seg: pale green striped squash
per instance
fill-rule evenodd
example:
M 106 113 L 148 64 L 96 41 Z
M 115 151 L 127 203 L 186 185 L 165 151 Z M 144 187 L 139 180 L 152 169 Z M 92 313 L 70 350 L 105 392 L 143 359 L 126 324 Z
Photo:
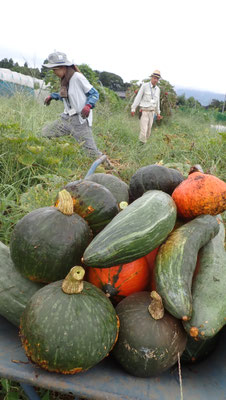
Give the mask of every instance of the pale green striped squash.
M 85 265 L 93 267 L 109 267 L 123 263 L 127 263 L 144 256 L 161 244 L 173 229 L 176 221 L 176 206 L 171 196 L 161 191 L 156 190 L 152 190 L 145 193 L 143 196 L 136 200 L 113 218 L 111 222 L 96 236 L 89 245 L 83 255 L 83 261 Z
M 187 320 L 191 318 L 192 312 L 192 301 L 191 288 L 193 275 L 196 265 L 198 253 L 199 249 L 215 237 L 219 230 L 219 224 L 216 217 L 209 215 L 202 215 L 185 224 L 172 232 L 169 236 L 164 244 L 160 248 L 156 260 L 155 273 L 156 289 L 162 298 L 164 305 L 168 312 L 179 319 Z
M 186 331 L 197 339 L 207 340 L 213 338 L 223 327 L 226 323 L 226 254 L 224 246 L 225 236 L 225 229 L 222 219 L 220 219 L 220 228 L 219 233 L 200 250 L 200 264 L 198 273 L 195 278 L 193 283 L 192 290 L 193 306 L 192 317 L 190 321 L 184 322 L 184 327 Z

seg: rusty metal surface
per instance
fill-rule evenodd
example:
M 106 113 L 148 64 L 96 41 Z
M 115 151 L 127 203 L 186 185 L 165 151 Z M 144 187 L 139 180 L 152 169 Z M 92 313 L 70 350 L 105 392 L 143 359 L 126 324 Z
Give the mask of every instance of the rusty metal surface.
M 137 378 L 129 375 L 120 368 L 114 361 L 109 358 L 104 360 L 100 364 L 86 372 L 73 376 L 64 376 L 60 374 L 52 373 L 47 372 L 29 363 L 21 345 L 17 329 L 0 316 L 0 376 L 32 385 L 64 393 L 70 393 L 76 396 L 94 400 L 181 400 L 180 388 L 177 368 L 172 369 L 157 378 Z M 219 345 L 213 354 L 206 360 L 198 364 L 188 367 L 182 366 L 182 379 L 184 399 L 195 400 L 226 400 L 226 330 L 224 330 Z

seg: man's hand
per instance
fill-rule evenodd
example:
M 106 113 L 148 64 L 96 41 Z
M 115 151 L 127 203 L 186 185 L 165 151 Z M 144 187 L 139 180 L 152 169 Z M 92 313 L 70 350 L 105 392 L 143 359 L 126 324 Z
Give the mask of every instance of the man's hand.
M 134 111 L 131 111 L 131 115 L 132 117 L 136 114 L 135 113 Z
M 160 121 L 163 117 L 159 114 L 157 116 L 157 120 Z
M 47 97 L 46 98 L 44 101 L 44 105 L 49 106 L 52 99 L 51 95 L 50 95 Z
M 86 104 L 82 110 L 81 113 L 83 119 L 84 117 L 84 119 L 88 117 L 90 112 L 91 106 L 92 105 Z

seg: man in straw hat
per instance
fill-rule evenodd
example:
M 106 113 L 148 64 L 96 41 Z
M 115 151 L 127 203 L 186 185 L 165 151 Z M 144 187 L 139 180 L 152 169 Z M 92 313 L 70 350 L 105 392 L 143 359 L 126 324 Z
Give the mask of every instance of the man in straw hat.
M 51 93 L 45 100 L 45 105 L 49 105 L 52 100 L 62 100 L 64 104 L 64 111 L 61 115 L 60 119 L 53 122 L 44 127 L 42 132 L 43 136 L 50 138 L 67 135 L 71 135 L 75 138 L 77 142 L 82 143 L 83 147 L 90 156 L 95 157 L 101 156 L 102 154 L 98 149 L 95 143 L 92 133 L 92 111 L 99 97 L 97 90 L 92 86 L 86 78 L 72 62 L 68 60 L 66 54 L 61 52 L 54 52 L 48 56 L 48 63 L 42 65 L 48 69 L 52 69 L 55 75 L 60 78 L 61 84 L 60 93 Z
M 139 104 L 141 113 L 140 124 L 140 129 L 139 140 L 141 144 L 145 144 L 150 136 L 155 114 L 157 114 L 157 120 L 159 120 L 163 117 L 160 116 L 160 90 L 157 84 L 161 76 L 159 70 L 156 70 L 152 73 L 150 82 L 143 83 L 138 92 L 131 107 L 131 115 L 134 116 L 137 107 Z

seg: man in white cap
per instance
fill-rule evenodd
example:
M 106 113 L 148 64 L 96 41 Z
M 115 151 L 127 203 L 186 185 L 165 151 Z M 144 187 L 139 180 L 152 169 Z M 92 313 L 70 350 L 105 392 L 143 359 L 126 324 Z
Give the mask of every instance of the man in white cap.
M 140 129 L 139 140 L 141 144 L 145 144 L 150 136 L 155 114 L 157 114 L 157 120 L 159 120 L 163 117 L 160 116 L 160 90 L 157 84 L 161 76 L 159 70 L 156 70 L 152 73 L 150 82 L 143 83 L 138 92 L 131 107 L 131 115 L 134 116 L 136 109 L 139 104 L 141 116 L 140 121 Z
M 60 93 L 51 93 L 45 100 L 44 104 L 49 105 L 52 99 L 57 100 L 62 100 L 64 104 L 64 111 L 61 115 L 60 119 L 53 122 L 44 127 L 42 132 L 43 136 L 50 138 L 68 135 L 72 135 L 78 142 L 82 144 L 84 148 L 91 157 L 100 157 L 102 154 L 98 149 L 95 143 L 92 133 L 92 111 L 99 97 L 98 91 L 92 86 L 83 74 L 79 71 L 78 67 L 68 60 L 65 53 L 55 52 L 48 56 L 48 63 L 42 65 L 51 70 L 61 79 L 61 86 Z

